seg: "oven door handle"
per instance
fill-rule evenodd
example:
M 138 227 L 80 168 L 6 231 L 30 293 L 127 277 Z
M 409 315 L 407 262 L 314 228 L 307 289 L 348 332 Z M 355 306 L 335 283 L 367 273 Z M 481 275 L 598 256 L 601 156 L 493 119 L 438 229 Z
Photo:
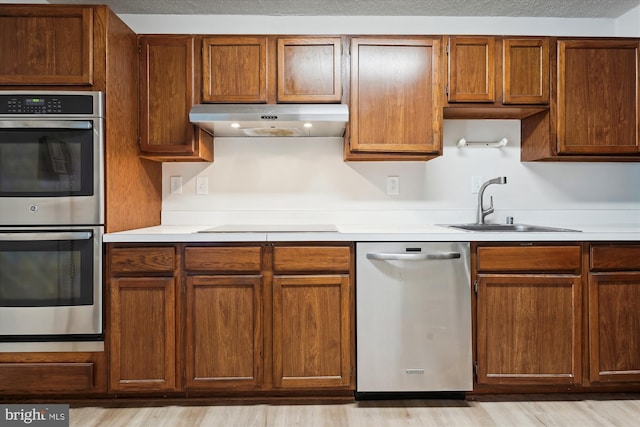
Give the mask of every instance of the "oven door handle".
M 372 252 L 366 254 L 366 259 L 381 260 L 389 260 L 412 261 L 442 260 L 458 259 L 462 255 L 458 252 L 425 253 L 380 253 Z
M 87 240 L 92 239 L 93 233 L 89 231 L 79 231 L 77 232 L 26 232 L 22 233 L 18 232 L 4 232 L 0 233 L 0 241 L 48 241 L 55 240 L 53 241 L 64 240 Z
M 55 120 L 2 120 L 0 123 L 0 128 L 50 128 L 65 129 L 88 130 L 93 129 L 93 123 L 90 121 Z

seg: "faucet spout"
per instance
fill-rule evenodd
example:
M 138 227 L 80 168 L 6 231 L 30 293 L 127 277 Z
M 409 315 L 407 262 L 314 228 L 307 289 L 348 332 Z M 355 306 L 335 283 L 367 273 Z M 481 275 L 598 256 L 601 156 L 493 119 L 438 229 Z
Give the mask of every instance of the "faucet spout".
M 484 192 L 489 185 L 494 184 L 507 184 L 507 176 L 502 176 L 491 179 L 483 183 L 480 188 L 478 192 L 477 213 L 477 224 L 484 224 L 486 216 L 494 212 L 493 199 L 492 195 L 490 198 L 490 206 L 485 210 L 483 200 Z

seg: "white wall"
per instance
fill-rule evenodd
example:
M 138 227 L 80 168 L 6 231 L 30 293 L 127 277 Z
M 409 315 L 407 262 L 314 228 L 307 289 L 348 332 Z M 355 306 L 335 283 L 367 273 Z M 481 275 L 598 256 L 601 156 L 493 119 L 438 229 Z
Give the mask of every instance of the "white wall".
M 508 177 L 508 185 L 490 187 L 500 217 L 510 214 L 521 218 L 530 210 L 564 211 L 569 210 L 640 210 L 640 163 L 520 163 L 520 126 L 517 120 L 446 120 L 444 127 L 444 155 L 427 162 L 342 162 L 342 141 L 337 138 L 313 139 L 246 139 L 238 138 L 220 139 L 215 142 L 215 162 L 210 164 L 165 163 L 163 167 L 163 223 L 177 223 L 183 218 L 204 223 L 233 220 L 235 216 L 260 210 L 261 215 L 284 215 L 282 211 L 295 211 L 294 217 L 286 213 L 286 220 L 295 220 L 305 216 L 317 221 L 309 212 L 320 211 L 333 220 L 348 223 L 359 220 L 346 214 L 353 211 L 405 212 L 407 221 L 414 219 L 409 213 L 435 211 L 461 214 L 460 221 L 473 221 L 477 195 L 471 193 L 471 176 L 481 176 L 487 179 L 503 175 Z M 456 142 L 463 137 L 468 140 L 491 141 L 507 137 L 510 143 L 504 148 L 456 148 Z M 184 181 L 183 195 L 168 194 L 168 179 L 175 175 L 182 176 Z M 386 195 L 386 176 L 400 176 L 400 196 Z M 208 177 L 209 195 L 195 195 L 195 176 Z
M 640 0 L 639 5 L 635 8 L 620 17 L 616 19 L 615 26 L 615 35 L 623 37 L 640 37 Z

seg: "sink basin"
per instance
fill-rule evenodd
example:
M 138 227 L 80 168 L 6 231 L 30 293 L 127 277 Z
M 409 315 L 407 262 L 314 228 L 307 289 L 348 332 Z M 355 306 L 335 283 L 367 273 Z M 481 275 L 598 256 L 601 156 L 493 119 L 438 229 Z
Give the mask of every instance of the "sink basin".
M 580 230 L 543 226 L 520 224 L 478 224 L 474 223 L 472 224 L 463 224 L 447 225 L 447 227 L 470 231 L 493 232 L 580 232 Z

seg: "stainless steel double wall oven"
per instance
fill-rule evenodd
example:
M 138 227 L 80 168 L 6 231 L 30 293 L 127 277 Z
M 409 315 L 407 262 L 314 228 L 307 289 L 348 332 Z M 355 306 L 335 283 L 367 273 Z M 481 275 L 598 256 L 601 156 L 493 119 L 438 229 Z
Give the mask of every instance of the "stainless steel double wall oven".
M 103 97 L 101 92 L 59 91 L 24 92 L 20 91 L 0 91 L 0 349 L 9 347 L 8 343 L 24 342 L 37 343 L 101 342 L 103 338 L 102 317 L 102 237 L 104 230 Z

